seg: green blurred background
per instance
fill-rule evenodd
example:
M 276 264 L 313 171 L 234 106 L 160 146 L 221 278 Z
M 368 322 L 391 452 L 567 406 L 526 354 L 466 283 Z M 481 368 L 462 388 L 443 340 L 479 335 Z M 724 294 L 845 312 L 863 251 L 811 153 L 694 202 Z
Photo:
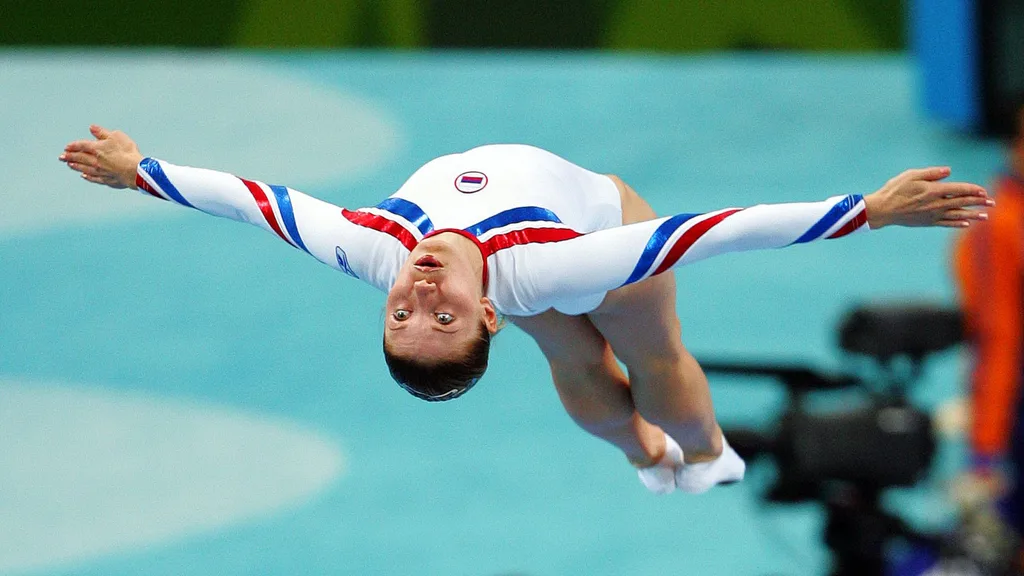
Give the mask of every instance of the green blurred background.
M 476 0 L 182 0 L 171 2 L 109 0 L 75 3 L 60 0 L 5 2 L 0 10 L 0 43 L 8 45 L 44 45 L 320 48 L 360 47 L 424 48 L 428 47 L 495 48 L 501 47 L 686 51 L 757 49 L 845 51 L 896 51 L 905 46 L 905 2 L 901 0 L 732 0 L 725 2 L 680 2 L 676 0 L 565 0 L 558 2 L 506 0 L 498 4 Z

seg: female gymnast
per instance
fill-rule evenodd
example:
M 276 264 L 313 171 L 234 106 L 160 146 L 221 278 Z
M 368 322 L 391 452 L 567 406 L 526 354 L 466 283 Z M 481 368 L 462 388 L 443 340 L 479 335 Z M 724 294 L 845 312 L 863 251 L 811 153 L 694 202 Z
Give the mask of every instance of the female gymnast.
M 941 181 L 951 173 L 948 167 L 904 171 L 871 194 L 832 197 L 822 202 L 775 204 L 658 218 L 649 205 L 618 177 L 590 172 L 544 150 L 524 145 L 491 145 L 437 158 L 418 169 L 397 192 L 374 207 L 348 211 L 285 187 L 243 179 L 221 172 L 175 165 L 142 155 L 127 134 L 91 125 L 92 138 L 70 142 L 58 158 L 88 181 L 116 188 L 132 188 L 161 199 L 264 228 L 300 250 L 387 293 L 383 348 L 391 376 L 407 391 L 427 401 L 451 400 L 470 390 L 486 369 L 491 336 L 499 330 L 499 312 L 534 338 L 548 361 L 557 392 L 568 413 L 584 430 L 617 446 L 637 469 L 642 483 L 653 492 L 703 492 L 715 485 L 742 480 L 745 464 L 727 444 L 716 421 L 706 377 L 681 342 L 674 275 L 661 272 L 721 253 L 788 246 L 890 225 L 963 227 L 987 217 L 984 208 L 994 204 L 980 185 Z

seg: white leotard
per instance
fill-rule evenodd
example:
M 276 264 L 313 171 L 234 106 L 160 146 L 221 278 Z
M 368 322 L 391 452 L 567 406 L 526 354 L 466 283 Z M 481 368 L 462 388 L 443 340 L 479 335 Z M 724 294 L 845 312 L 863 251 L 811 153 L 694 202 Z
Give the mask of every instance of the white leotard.
M 525 145 L 491 145 L 437 158 L 418 169 L 395 194 L 374 207 L 348 211 L 289 188 L 242 179 L 222 172 L 179 166 L 147 157 L 138 166 L 136 182 L 140 191 L 209 213 L 258 225 L 319 260 L 387 292 L 409 253 L 426 234 L 454 228 L 477 239 L 490 275 L 486 293 L 498 311 L 513 316 L 531 316 L 551 308 L 573 315 L 595 310 L 608 291 L 678 266 L 725 252 L 778 247 L 844 235 L 867 227 L 864 201 L 857 195 L 834 197 L 822 202 L 761 205 L 745 209 L 732 208 L 703 214 L 685 214 L 622 226 L 619 191 L 610 178 L 581 168 L 549 152 Z

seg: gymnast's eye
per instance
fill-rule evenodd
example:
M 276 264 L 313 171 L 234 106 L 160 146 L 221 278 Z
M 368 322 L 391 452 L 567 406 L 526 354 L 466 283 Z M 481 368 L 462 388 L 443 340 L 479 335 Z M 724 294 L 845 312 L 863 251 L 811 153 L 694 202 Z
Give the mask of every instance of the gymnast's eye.
M 391 314 L 395 320 L 402 321 L 406 320 L 410 315 L 410 311 L 402 309 L 397 309 Z
M 455 319 L 451 314 L 442 312 L 435 315 L 437 320 L 440 324 L 445 325 L 449 324 Z

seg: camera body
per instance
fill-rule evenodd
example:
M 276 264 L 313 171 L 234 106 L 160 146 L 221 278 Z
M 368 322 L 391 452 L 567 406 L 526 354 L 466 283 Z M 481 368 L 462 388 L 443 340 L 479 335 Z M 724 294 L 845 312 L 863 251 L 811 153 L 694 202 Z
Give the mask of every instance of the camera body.
M 779 467 L 779 482 L 774 492 L 781 500 L 815 499 L 816 493 L 807 490 L 828 481 L 848 482 L 872 490 L 916 484 L 929 468 L 935 452 L 936 443 L 929 415 L 908 402 L 907 394 L 926 356 L 953 347 L 964 338 L 960 311 L 950 307 L 916 302 L 903 304 L 874 304 L 857 307 L 847 314 L 838 328 L 840 346 L 845 352 L 871 358 L 884 373 L 884 393 L 879 393 L 877 384 L 851 374 L 826 374 L 806 367 L 765 363 L 701 362 L 708 373 L 775 377 L 787 388 L 791 400 L 774 431 L 768 434 L 747 430 L 735 430 L 726 433 L 739 454 L 749 459 L 769 454 Z M 843 389 L 861 389 L 865 399 L 858 406 L 825 412 L 806 409 L 805 397 L 810 393 Z M 896 364 L 906 367 L 909 362 L 910 370 L 896 370 Z
M 909 486 L 918 482 L 928 469 L 935 453 L 936 444 L 929 415 L 902 401 L 874 401 L 865 406 L 832 413 L 812 413 L 802 410 L 792 410 L 783 417 L 776 442 L 775 457 L 779 465 L 781 479 L 791 479 L 802 484 L 819 484 L 831 480 L 848 482 L 878 490 L 890 487 Z

